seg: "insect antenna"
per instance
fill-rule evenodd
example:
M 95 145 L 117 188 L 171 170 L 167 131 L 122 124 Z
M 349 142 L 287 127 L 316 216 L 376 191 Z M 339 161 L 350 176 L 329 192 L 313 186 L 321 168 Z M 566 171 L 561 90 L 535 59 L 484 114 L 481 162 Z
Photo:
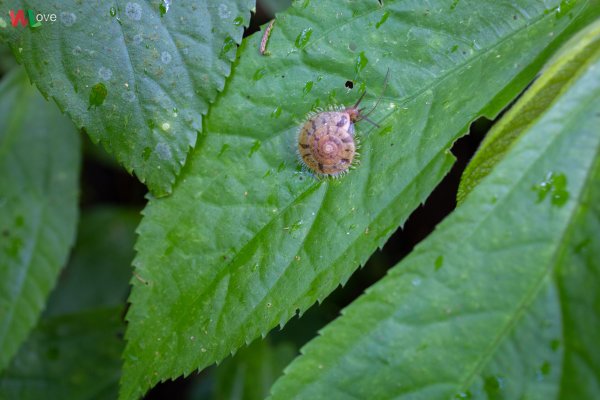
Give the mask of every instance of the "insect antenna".
M 365 92 L 367 91 L 363 92 L 361 96 L 359 98 L 355 104 L 352 108 L 353 109 L 357 109 L 359 105 L 365 96 L 367 92 Z
M 379 104 L 384 94 L 387 87 L 388 82 L 389 78 L 390 70 L 388 67 L 386 74 L 382 91 L 374 106 L 367 113 L 363 115 L 361 113 L 361 119 L 364 119 L 370 122 L 372 122 L 367 118 L 376 108 Z M 366 93 L 365 91 L 357 103 L 357 105 Z M 380 127 L 376 124 L 373 124 L 378 127 Z
M 373 121 L 367 117 L 362 115 L 361 120 L 365 120 L 370 123 L 377 128 L 380 128 L 380 125 Z

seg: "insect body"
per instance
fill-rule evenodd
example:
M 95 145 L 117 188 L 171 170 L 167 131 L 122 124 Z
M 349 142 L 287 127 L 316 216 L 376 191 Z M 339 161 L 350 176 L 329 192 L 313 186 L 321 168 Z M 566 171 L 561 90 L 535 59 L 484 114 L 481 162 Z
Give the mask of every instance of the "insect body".
M 352 121 L 350 113 L 343 111 L 326 111 L 313 115 L 303 126 L 300 131 L 298 141 L 298 148 L 302 163 L 318 175 L 338 176 L 345 173 L 351 166 L 355 156 L 357 148 L 354 136 L 354 121 Z
M 354 124 L 363 119 L 367 120 L 377 127 L 378 125 L 368 119 L 368 115 L 374 110 L 377 104 L 366 114 L 362 113 L 363 109 L 358 108 L 366 93 L 365 91 L 353 106 L 336 110 L 324 111 L 311 115 L 301 128 L 298 137 L 298 151 L 302 164 L 319 176 L 339 177 L 349 170 L 357 156 L 357 147 Z

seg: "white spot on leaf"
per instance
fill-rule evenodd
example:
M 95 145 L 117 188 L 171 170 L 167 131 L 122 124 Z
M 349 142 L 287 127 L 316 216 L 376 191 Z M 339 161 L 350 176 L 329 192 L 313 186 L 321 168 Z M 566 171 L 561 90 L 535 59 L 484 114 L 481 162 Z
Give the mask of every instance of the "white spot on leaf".
M 218 8 L 218 11 L 220 18 L 225 19 L 230 18 L 231 16 L 231 12 L 225 4 L 220 4 Z
M 156 144 L 155 151 L 161 160 L 167 160 L 171 158 L 172 156 L 171 151 L 167 144 L 163 143 Z
M 141 20 L 142 14 L 142 8 L 138 3 L 132 2 L 128 2 L 126 5 L 125 12 L 126 16 L 131 19 L 135 21 L 137 21 Z
M 112 71 L 108 68 L 102 67 L 100 67 L 98 71 L 98 74 L 100 78 L 107 81 L 111 79 L 112 75 Z
M 66 12 L 61 12 L 60 17 L 61 23 L 66 26 L 69 27 L 73 25 L 76 21 L 76 17 L 74 13 Z
M 163 51 L 161 54 L 161 60 L 164 64 L 168 64 L 170 63 L 172 58 L 170 53 L 166 51 Z
M 142 43 L 143 39 L 143 38 L 142 34 L 136 34 L 133 38 L 133 44 L 138 45 Z

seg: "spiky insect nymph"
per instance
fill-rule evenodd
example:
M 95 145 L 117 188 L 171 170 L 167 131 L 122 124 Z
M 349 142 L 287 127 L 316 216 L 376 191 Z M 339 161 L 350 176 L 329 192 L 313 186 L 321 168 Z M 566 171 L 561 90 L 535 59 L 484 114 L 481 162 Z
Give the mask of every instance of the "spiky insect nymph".
M 309 115 L 307 121 L 301 126 L 298 136 L 298 154 L 302 165 L 318 176 L 323 177 L 339 177 L 345 174 L 356 164 L 358 145 L 355 135 L 355 123 L 364 119 L 377 127 L 379 126 L 367 117 L 377 108 L 382 96 L 380 96 L 376 103 L 367 113 L 363 113 L 364 109 L 358 107 L 366 94 L 364 91 L 355 104 L 349 107 L 333 107 L 325 111 L 318 111 Z M 389 74 L 389 68 L 384 83 L 382 94 L 386 87 Z
M 303 166 L 320 177 L 339 177 L 346 173 L 356 163 L 358 146 L 355 136 L 354 122 L 352 118 L 352 113 L 341 107 L 332 107 L 331 109 L 310 114 L 300 130 L 298 137 L 298 154 Z

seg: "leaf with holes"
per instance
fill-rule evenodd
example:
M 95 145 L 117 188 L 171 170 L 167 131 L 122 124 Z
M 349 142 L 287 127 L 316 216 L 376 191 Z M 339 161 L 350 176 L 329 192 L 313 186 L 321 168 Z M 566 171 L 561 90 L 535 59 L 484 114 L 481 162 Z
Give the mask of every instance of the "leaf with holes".
M 278 15 L 268 43 L 269 57 L 258 54 L 259 34 L 246 39 L 229 86 L 206 120 L 207 136 L 193 153 L 170 198 L 150 200 L 140 226 L 133 282 L 121 398 L 137 398 L 158 381 L 189 373 L 221 359 L 327 296 L 370 256 L 429 194 L 454 163 L 449 148 L 467 129 L 471 121 L 481 115 L 493 116 L 530 82 L 552 50 L 572 32 L 600 11 L 584 0 L 563 8 L 558 0 L 543 4 L 526 1 L 462 1 L 453 6 L 442 0 L 423 3 L 393 2 L 297 2 L 291 10 Z M 370 117 L 382 127 L 374 129 L 364 122 L 357 124 L 356 133 L 361 143 L 359 165 L 339 180 L 319 179 L 300 169 L 296 152 L 298 127 L 311 109 L 353 104 L 365 87 L 370 89 L 364 105 L 373 105 L 389 68 L 389 86 L 377 110 Z M 349 79 L 354 89 L 345 88 Z
M 101 142 L 130 172 L 134 171 L 141 181 L 146 183 L 154 195 L 161 196 L 169 193 L 190 148 L 195 146 L 197 136 L 202 128 L 202 115 L 207 113 L 210 104 L 224 87 L 236 49 L 249 18 L 249 10 L 255 3 L 251 0 L 229 0 L 220 2 L 181 0 L 172 2 L 154 1 L 61 1 L 59 6 L 43 0 L 26 1 L 0 0 L 0 10 L 15 10 L 14 15 L 4 22 L 7 27 L 0 30 L 0 39 L 8 42 L 19 62 L 24 64 L 30 77 L 44 95 L 53 98 L 62 110 L 73 119 L 77 126 L 84 127 L 94 142 Z M 56 15 L 56 21 L 43 22 L 37 27 L 10 26 L 13 17 L 18 24 L 18 9 L 23 9 L 22 22 L 27 23 L 27 9 L 36 15 Z
M 78 133 L 69 120 L 60 114 L 54 105 L 44 100 L 28 82 L 24 71 L 20 68 L 5 76 L 0 86 L 0 208 L 0 347 L 0 369 L 4 369 L 36 321 L 64 263 L 74 239 L 77 219 L 77 201 L 80 159 L 80 146 Z
M 348 399 L 365 398 L 427 399 L 470 398 L 482 399 L 505 398 L 509 399 L 594 398 L 598 395 L 600 357 L 597 352 L 599 271 L 600 167 L 600 21 L 592 27 L 594 34 L 586 47 L 570 41 L 565 57 L 577 63 L 575 78 L 568 74 L 557 74 L 561 79 L 540 79 L 540 85 L 560 85 L 561 89 L 552 103 L 538 101 L 547 108 L 535 112 L 536 122 L 528 125 L 494 169 L 469 194 L 458 208 L 438 226 L 434 232 L 384 278 L 343 311 L 343 315 L 323 330 L 320 336 L 301 349 L 303 354 L 286 369 L 286 375 L 273 386 L 272 398 Z M 521 112 L 530 113 L 531 97 L 525 95 L 507 117 L 512 120 Z M 544 97 L 548 91 L 538 86 L 531 92 Z M 561 59 L 557 68 L 567 65 Z

